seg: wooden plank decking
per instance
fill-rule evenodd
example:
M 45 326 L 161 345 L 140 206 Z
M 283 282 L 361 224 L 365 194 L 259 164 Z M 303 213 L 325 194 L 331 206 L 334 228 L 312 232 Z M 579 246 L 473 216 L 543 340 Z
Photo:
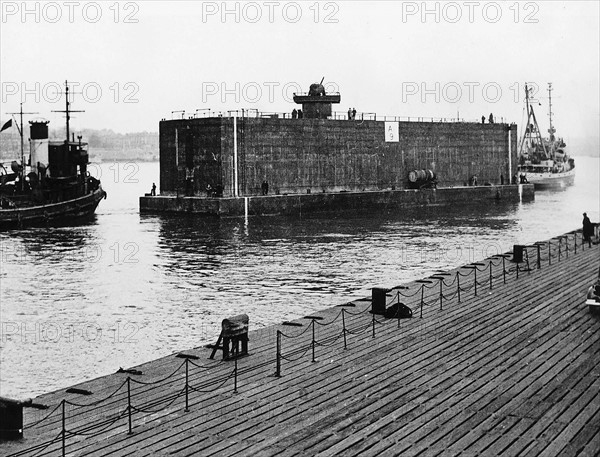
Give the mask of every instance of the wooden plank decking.
M 20 442 L 0 445 L 0 452 L 7 455 L 62 455 L 62 399 L 89 407 L 65 404 L 65 455 L 159 456 L 310 455 L 335 456 L 421 455 L 600 456 L 600 317 L 590 314 L 584 300 L 587 290 L 599 273 L 599 246 L 574 249 L 574 234 L 561 242 L 561 260 L 556 239 L 551 243 L 552 259 L 548 259 L 548 244 L 543 245 L 541 267 L 537 269 L 535 249 L 529 249 L 532 271 L 520 271 L 517 280 L 514 264 L 506 260 L 507 278 L 504 284 L 501 257 L 488 259 L 479 264 L 477 292 L 475 296 L 473 270 L 463 268 L 449 272 L 443 289 L 444 297 L 440 310 L 439 278 L 428 284 L 414 282 L 390 291 L 390 302 L 398 292 L 415 313 L 413 319 L 399 320 L 379 318 L 373 327 L 369 300 L 357 300 L 352 307 L 336 307 L 315 314 L 324 320 L 299 319 L 303 327 L 279 326 L 250 333 L 250 355 L 238 361 L 237 392 L 234 392 L 234 362 L 208 361 L 209 349 L 197 348 L 185 352 L 200 357 L 188 363 L 188 408 L 185 412 L 185 359 L 170 356 L 136 367 L 143 375 L 130 375 L 132 435 L 128 434 L 127 374 L 115 374 L 76 386 L 94 392 L 91 397 L 57 392 L 38 397 L 35 402 L 59 407 L 54 412 L 25 409 L 25 438 Z M 286 334 L 281 339 L 281 377 L 275 376 L 277 330 Z M 312 359 L 312 324 L 316 329 L 315 363 Z M 457 271 L 460 271 L 461 301 L 457 297 Z M 423 318 L 419 318 L 422 286 L 424 290 Z M 343 328 L 347 328 L 345 350 Z M 490 289 L 490 261 L 493 278 Z

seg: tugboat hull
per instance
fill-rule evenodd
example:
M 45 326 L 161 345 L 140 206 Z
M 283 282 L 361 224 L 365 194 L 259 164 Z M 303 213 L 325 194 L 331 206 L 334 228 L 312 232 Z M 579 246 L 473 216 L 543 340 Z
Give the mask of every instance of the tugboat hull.
M 525 173 L 529 183 L 534 184 L 536 190 L 544 190 L 553 189 L 553 190 L 566 188 L 574 183 L 575 175 L 575 169 L 564 172 L 552 173 L 533 173 L 531 172 Z
M 106 198 L 106 193 L 100 185 L 96 190 L 84 196 L 70 200 L 50 204 L 27 207 L 7 209 L 0 209 L 0 230 L 10 228 L 21 228 L 29 226 L 41 226 L 67 220 L 81 219 L 93 215 L 96 208 L 101 200 Z

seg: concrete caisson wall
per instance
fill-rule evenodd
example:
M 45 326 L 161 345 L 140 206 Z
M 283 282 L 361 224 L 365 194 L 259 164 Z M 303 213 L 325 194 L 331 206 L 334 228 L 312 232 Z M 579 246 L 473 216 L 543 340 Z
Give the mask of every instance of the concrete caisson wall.
M 268 181 L 270 194 L 301 194 L 320 192 L 363 191 L 402 189 L 408 185 L 408 173 L 413 170 L 432 169 L 437 175 L 440 187 L 463 186 L 472 175 L 477 175 L 479 184 L 500 184 L 502 174 L 507 184 L 516 169 L 517 125 L 496 124 L 425 122 L 399 122 L 399 142 L 386 142 L 384 137 L 385 123 L 381 121 L 257 118 L 213 118 L 161 121 L 160 128 L 161 193 L 165 195 L 180 193 L 198 196 L 207 195 L 206 189 L 221 186 L 225 197 L 236 195 L 234 183 L 237 175 L 237 196 L 260 196 L 262 181 Z M 234 121 L 237 126 L 237 171 L 234 166 Z M 511 170 L 509 170 L 509 130 L 511 141 Z
M 187 213 L 219 216 L 296 215 L 337 211 L 383 210 L 443 205 L 488 204 L 495 202 L 507 202 L 530 201 L 534 198 L 534 185 L 512 185 L 510 186 L 488 186 L 411 190 L 323 193 L 278 195 L 230 198 L 208 198 L 165 196 L 153 197 L 148 196 L 140 197 L 140 208 L 142 212 L 159 213 Z

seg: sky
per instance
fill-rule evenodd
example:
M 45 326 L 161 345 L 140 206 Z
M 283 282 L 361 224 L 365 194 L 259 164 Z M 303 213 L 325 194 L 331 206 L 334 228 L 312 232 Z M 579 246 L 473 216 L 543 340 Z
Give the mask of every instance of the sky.
M 204 2 L 200 1 L 70 2 L 36 2 L 2 1 L 0 29 L 0 121 L 4 123 L 23 101 L 25 111 L 37 112 L 55 128 L 64 122 L 55 110 L 64 109 L 64 99 L 58 93 L 66 79 L 73 84 L 73 109 L 86 111 L 74 115 L 74 128 L 112 129 L 118 132 L 157 131 L 160 119 L 236 109 L 255 109 L 268 112 L 290 112 L 294 107 L 291 94 L 308 90 L 310 84 L 324 79 L 327 91 L 340 91 L 342 102 L 333 109 L 344 113 L 351 107 L 361 112 L 410 117 L 480 119 L 483 115 L 523 124 L 525 82 L 534 89 L 537 114 L 542 129 L 546 130 L 548 106 L 547 83 L 553 82 L 552 98 L 555 127 L 564 138 L 598 137 L 600 121 L 599 101 L 599 3 L 594 1 L 483 2 L 326 1 Z

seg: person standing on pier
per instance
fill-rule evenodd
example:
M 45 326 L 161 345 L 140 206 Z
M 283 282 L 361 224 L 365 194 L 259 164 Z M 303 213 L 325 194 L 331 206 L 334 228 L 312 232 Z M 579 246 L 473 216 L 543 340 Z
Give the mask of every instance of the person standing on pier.
M 583 227 L 583 245 L 587 241 L 589 245 L 590 248 L 591 246 L 591 238 L 594 233 L 594 224 L 592 224 L 586 213 L 583 213 L 584 218 L 582 223 Z

